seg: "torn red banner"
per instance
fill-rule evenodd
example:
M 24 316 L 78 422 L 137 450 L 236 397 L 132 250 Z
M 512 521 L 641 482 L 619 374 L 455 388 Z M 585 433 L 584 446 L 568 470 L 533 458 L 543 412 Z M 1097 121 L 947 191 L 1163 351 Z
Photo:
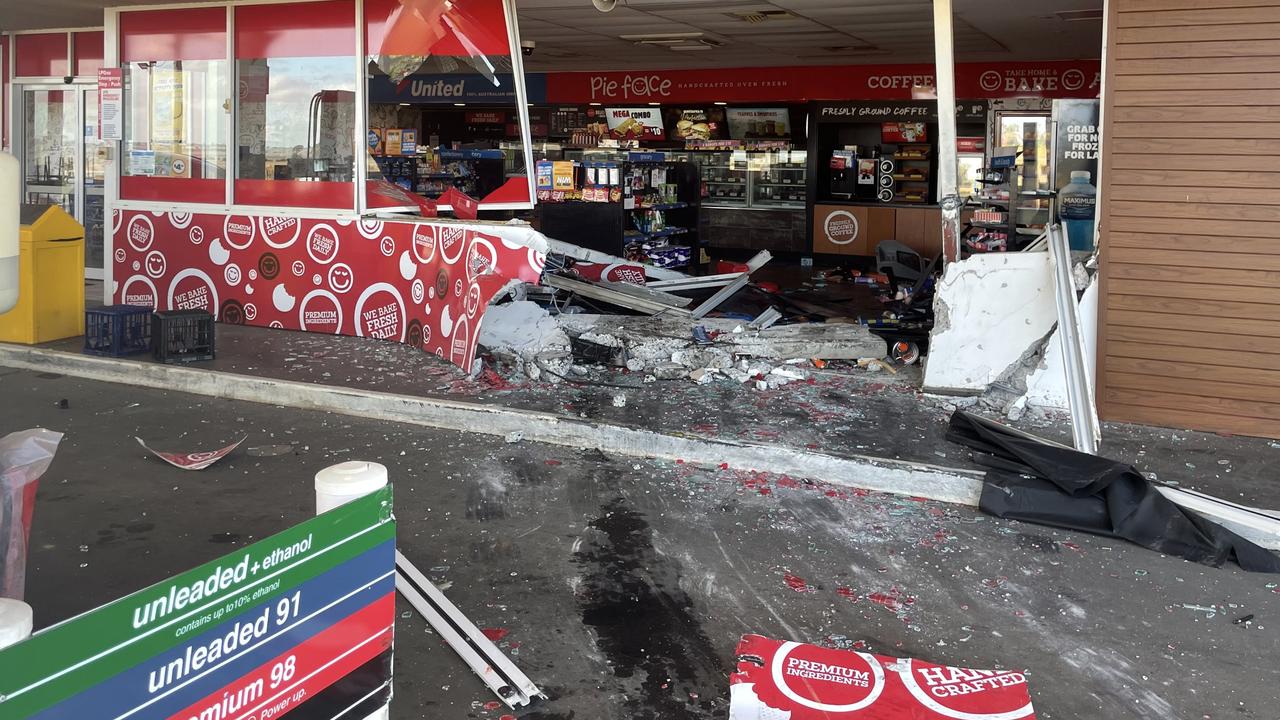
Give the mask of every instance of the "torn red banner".
M 135 437 L 135 439 L 143 448 L 172 465 L 185 470 L 203 470 L 234 451 L 248 437 L 246 436 L 230 445 L 214 451 L 186 453 L 172 453 L 155 450 L 147 445 L 141 438 Z
M 730 720 L 1034 720 L 1034 710 L 1023 672 L 980 670 L 932 664 L 917 659 L 897 658 L 776 640 L 754 635 L 743 636 L 737 648 L 738 671 L 731 676 Z
M 479 205 L 478 201 L 454 187 L 450 187 L 438 200 L 438 203 L 450 205 L 455 216 L 460 219 L 477 220 Z
M 643 266 L 637 263 L 594 263 L 582 261 L 578 261 L 573 264 L 572 269 L 579 277 L 591 282 L 625 282 L 642 286 L 646 284 L 646 278 Z

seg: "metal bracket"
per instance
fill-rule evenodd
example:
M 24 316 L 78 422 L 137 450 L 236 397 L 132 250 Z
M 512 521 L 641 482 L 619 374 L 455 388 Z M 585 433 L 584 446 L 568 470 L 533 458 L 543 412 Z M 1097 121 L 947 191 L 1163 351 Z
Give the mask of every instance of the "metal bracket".
M 518 668 L 397 549 L 395 587 L 490 689 L 510 708 L 527 705 L 535 698 L 547 698 L 526 675 Z
M 1084 357 L 1083 336 L 1072 270 L 1069 246 L 1065 235 L 1056 223 L 1047 228 L 1048 241 L 1052 268 L 1054 274 L 1058 325 L 1065 369 L 1074 443 L 1077 450 L 1096 455 L 1101 437 L 1090 372 Z

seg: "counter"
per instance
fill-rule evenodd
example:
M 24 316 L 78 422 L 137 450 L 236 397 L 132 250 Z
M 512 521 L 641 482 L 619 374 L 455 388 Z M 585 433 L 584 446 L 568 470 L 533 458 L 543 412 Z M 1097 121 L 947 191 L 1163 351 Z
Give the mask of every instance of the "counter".
M 876 245 L 885 240 L 897 240 L 928 258 L 936 257 L 942 250 L 941 231 L 941 208 L 936 205 L 870 203 L 865 202 L 836 200 L 819 202 L 813 206 L 811 220 L 814 253 L 869 256 L 874 254 Z
M 752 208 L 717 206 L 703 204 L 699 218 L 699 237 L 705 246 L 713 248 L 768 250 L 776 252 L 808 252 L 806 215 L 803 208 Z

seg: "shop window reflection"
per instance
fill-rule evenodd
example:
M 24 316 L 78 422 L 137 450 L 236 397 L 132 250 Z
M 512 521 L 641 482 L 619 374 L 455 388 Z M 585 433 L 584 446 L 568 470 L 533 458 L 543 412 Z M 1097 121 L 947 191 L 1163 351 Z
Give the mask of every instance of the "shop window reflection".
M 227 78 L 225 61 L 192 60 L 129 63 L 124 69 L 125 104 L 124 133 L 124 161 L 121 165 L 121 175 L 137 177 L 216 180 L 226 178 L 226 112 Z
M 520 130 L 522 120 L 515 90 L 515 75 L 502 0 L 365 0 L 368 95 L 369 152 L 380 169 L 376 176 L 424 198 L 438 199 L 454 188 L 488 205 L 529 202 L 528 165 Z M 377 209 L 384 202 L 370 193 L 367 206 Z
M 354 89 L 358 74 L 355 58 L 355 4 L 349 0 L 324 0 L 319 2 L 237 5 L 234 24 L 237 91 L 236 123 L 237 169 L 233 199 L 240 204 L 347 209 L 355 208 L 355 129 L 358 123 Z
M 355 123 L 355 97 L 351 58 L 320 57 L 316 58 L 283 58 L 239 60 L 237 64 L 240 92 L 237 133 L 239 149 L 238 177 L 246 179 L 305 181 L 352 182 L 354 169 L 353 130 Z

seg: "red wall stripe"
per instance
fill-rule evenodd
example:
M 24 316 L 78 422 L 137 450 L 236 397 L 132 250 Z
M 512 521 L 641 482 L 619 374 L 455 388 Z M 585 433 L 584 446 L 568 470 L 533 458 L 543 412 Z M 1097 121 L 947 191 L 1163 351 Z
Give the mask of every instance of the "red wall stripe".
M 351 0 L 328 0 L 317 2 L 236 6 L 235 12 L 235 58 L 267 58 L 355 56 L 355 6 Z
M 221 7 L 121 12 L 120 20 L 121 61 L 128 62 L 171 60 L 217 60 L 226 58 L 226 9 Z

